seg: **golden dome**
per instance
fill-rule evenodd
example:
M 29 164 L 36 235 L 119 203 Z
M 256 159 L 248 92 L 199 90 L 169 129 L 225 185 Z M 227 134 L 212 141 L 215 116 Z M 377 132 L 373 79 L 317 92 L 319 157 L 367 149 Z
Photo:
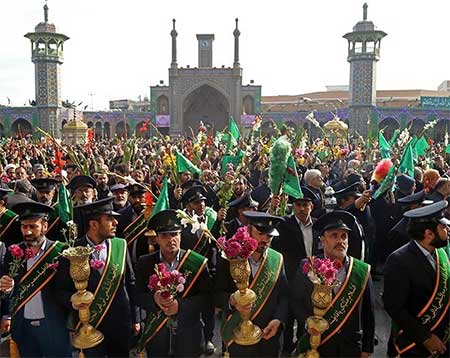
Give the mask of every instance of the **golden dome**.
M 76 130 L 76 129 L 83 130 L 87 130 L 88 128 L 87 124 L 79 120 L 73 120 L 68 122 L 64 125 L 63 129 L 67 129 Z

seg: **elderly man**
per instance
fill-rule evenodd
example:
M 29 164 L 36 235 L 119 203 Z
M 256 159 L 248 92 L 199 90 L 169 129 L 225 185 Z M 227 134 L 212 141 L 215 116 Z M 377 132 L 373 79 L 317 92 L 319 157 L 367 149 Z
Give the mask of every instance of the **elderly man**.
M 113 205 L 115 211 L 118 211 L 127 208 L 131 205 L 128 200 L 128 194 L 127 185 L 121 184 L 119 184 L 121 183 L 113 185 L 110 189 L 112 194 L 114 198 Z
M 60 230 L 63 226 L 62 222 L 60 222 L 58 208 L 58 204 L 54 204 L 53 201 L 56 191 L 58 181 L 52 178 L 40 178 L 31 180 L 31 184 L 36 188 L 35 194 L 36 200 L 41 203 L 49 206 L 53 206 L 53 210 L 50 212 L 49 216 L 47 236 L 52 239 L 57 239 L 60 235 Z
M 397 250 L 389 256 L 385 264 L 383 299 L 385 309 L 391 317 L 393 322 L 391 330 L 395 351 L 390 347 L 390 353 L 396 356 L 409 357 L 425 357 L 431 355 L 436 356 L 447 354 L 450 334 L 449 330 L 450 272 L 449 258 L 444 249 L 448 244 L 450 221 L 444 217 L 444 210 L 448 205 L 448 201 L 444 200 L 405 212 L 404 216 L 409 219 L 408 231 L 411 241 Z
M 237 289 L 236 284 L 230 274 L 229 261 L 222 258 L 219 259 L 215 286 L 216 302 L 225 312 L 225 318 L 222 330 L 222 338 L 227 351 L 233 356 L 250 357 L 276 357 L 281 353 L 282 329 L 286 319 L 288 308 L 288 289 L 282 255 L 269 247 L 274 236 L 279 236 L 276 227 L 284 218 L 264 213 L 251 211 L 243 213 L 249 219 L 248 234 L 257 241 L 258 246 L 248 259 L 251 269 L 251 280 L 250 284 L 259 299 L 253 304 L 241 305 L 231 296 Z M 250 315 L 253 323 L 261 328 L 260 342 L 250 345 L 242 345 L 233 342 L 233 331 L 239 324 L 241 314 Z
M 74 222 L 78 225 L 78 232 L 80 236 L 84 235 L 87 229 L 84 224 L 84 221 L 79 210 L 77 206 L 85 205 L 93 202 L 96 198 L 96 181 L 92 177 L 83 175 L 80 175 L 73 177 L 67 187 L 70 191 L 72 195 L 72 201 L 74 206 L 73 217 Z
M 140 351 L 147 349 L 148 357 L 163 356 L 177 356 L 181 357 L 194 356 L 200 356 L 203 351 L 201 346 L 202 336 L 202 324 L 199 316 L 207 302 L 207 297 L 211 289 L 211 282 L 207 271 L 206 258 L 191 250 L 186 251 L 180 248 L 181 234 L 181 224 L 174 210 L 164 210 L 153 216 L 148 224 L 148 228 L 156 233 L 156 240 L 159 246 L 160 250 L 148 255 L 141 256 L 138 261 L 136 273 L 137 274 L 136 303 L 148 313 L 145 326 L 138 346 Z M 164 269 L 169 272 L 176 270 L 184 275 L 185 282 L 183 291 L 173 297 L 165 297 L 159 292 L 152 292 L 148 286 L 149 279 L 155 272 L 155 264 L 163 265 Z M 173 318 L 177 321 L 176 328 L 173 327 Z
M 324 185 L 322 174 L 320 170 L 314 169 L 310 169 L 305 172 L 304 176 L 304 180 L 305 186 L 313 192 L 315 197 L 313 201 L 314 208 L 311 214 L 313 217 L 317 218 L 326 213 L 324 206 L 324 198 L 322 188 Z
M 69 334 L 66 328 L 67 312 L 64 307 L 57 303 L 54 282 L 55 271 L 47 266 L 53 265 L 65 246 L 59 241 L 54 242 L 46 238 L 46 233 L 48 225 L 47 220 L 48 215 L 52 208 L 46 205 L 28 199 L 15 205 L 14 210 L 18 213 L 24 242 L 17 246 L 12 246 L 6 255 L 0 282 L 0 290 L 5 293 L 9 293 L 8 298 L 11 302 L 8 315 L 3 317 L 2 327 L 8 326 L 4 321 L 10 319 L 12 339 L 16 342 L 21 357 L 71 357 L 71 349 L 69 339 Z M 17 266 L 19 260 L 20 265 L 17 270 L 12 269 Z M 8 307 L 7 302 L 3 301 L 4 307 Z
M 347 255 L 348 243 L 348 234 L 351 230 L 345 221 L 346 217 L 340 212 L 334 211 L 322 216 L 313 226 L 320 234 L 320 238 L 324 251 L 324 257 L 336 262 L 336 266 L 340 267 L 336 275 L 340 285 L 333 288 L 335 296 L 331 306 L 326 312 L 324 317 L 329 323 L 329 327 L 322 333 L 321 342 L 318 348 L 321 357 L 368 357 L 373 351 L 374 342 L 375 324 L 373 303 L 374 295 L 370 274 L 370 266 L 365 263 Z M 317 330 L 311 329 L 306 330 L 305 323 L 308 317 L 313 316 L 313 309 L 311 297 L 314 286 L 305 272 L 301 269 L 306 261 L 305 259 L 301 265 L 294 281 L 290 283 L 292 303 L 298 324 L 298 329 L 302 330 L 303 334 L 296 347 L 300 353 L 304 353 L 309 347 L 309 336 L 318 334 Z

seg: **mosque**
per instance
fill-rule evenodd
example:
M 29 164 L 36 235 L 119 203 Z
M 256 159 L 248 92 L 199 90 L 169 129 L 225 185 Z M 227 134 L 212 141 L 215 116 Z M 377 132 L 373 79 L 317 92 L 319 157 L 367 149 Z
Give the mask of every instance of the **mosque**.
M 31 41 L 31 59 L 35 66 L 35 100 L 26 107 L 0 106 L 0 136 L 13 136 L 31 134 L 37 126 L 59 137 L 64 126 L 73 126 L 75 121 L 92 129 L 97 138 L 127 137 L 135 133 L 140 136 L 151 136 L 152 127 L 147 124 L 151 121 L 162 133 L 173 135 L 189 134 L 198 127 L 200 120 L 209 128 L 220 130 L 226 127 L 229 117 L 233 117 L 242 128 L 250 128 L 257 115 L 262 118 L 262 131 L 271 132 L 272 123 L 283 123 L 296 129 L 304 128 L 313 136 L 319 133 L 305 117 L 312 111 L 318 122 L 322 125 L 336 116 L 348 124 L 350 130 L 363 136 L 367 135 L 369 122 L 385 130 L 385 135 L 388 139 L 395 129 L 409 127 L 412 132 L 419 132 L 428 121 L 437 120 L 434 132 L 435 139 L 441 139 L 450 126 L 450 81 L 444 81 L 436 91 L 424 90 L 377 90 L 376 81 L 377 74 L 376 65 L 381 55 L 381 41 L 387 34 L 376 27 L 368 18 L 368 6 L 364 3 L 362 20 L 356 23 L 352 31 L 342 36 L 347 40 L 350 71 L 349 84 L 344 86 L 328 86 L 326 91 L 287 96 L 261 96 L 261 85 L 243 84 L 242 76 L 243 72 L 239 59 L 239 21 L 235 19 L 234 38 L 234 60 L 232 66 L 216 68 L 213 64 L 214 34 L 197 34 L 198 58 L 198 67 L 179 67 L 177 61 L 177 39 L 176 20 L 172 22 L 171 41 L 172 45 L 168 84 L 160 83 L 151 87 L 150 97 L 135 101 L 128 99 L 110 101 L 110 111 L 80 111 L 75 105 L 61 101 L 61 70 L 64 59 L 64 46 L 69 37 L 56 31 L 55 25 L 49 22 L 49 11 L 47 3 L 44 7 L 44 21 L 38 24 L 33 31 L 24 36 Z

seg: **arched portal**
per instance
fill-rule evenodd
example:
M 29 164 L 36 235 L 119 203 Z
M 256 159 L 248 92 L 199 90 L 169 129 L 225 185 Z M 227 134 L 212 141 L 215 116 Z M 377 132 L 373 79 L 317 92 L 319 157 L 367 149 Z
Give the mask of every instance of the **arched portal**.
M 120 138 L 127 138 L 131 136 L 130 128 L 128 122 L 126 125 L 124 121 L 122 121 L 116 124 L 115 134 Z
M 104 138 L 108 138 L 108 140 L 111 136 L 111 131 L 110 124 L 109 122 L 105 122 L 104 125 Z
M 389 140 L 392 138 L 393 134 L 396 129 L 399 129 L 399 124 L 395 118 L 389 117 L 384 118 L 379 124 L 379 130 L 383 130 L 383 134 L 386 139 Z
M 95 128 L 94 135 L 95 133 L 95 138 L 97 138 L 97 139 L 102 137 L 102 123 L 99 121 L 95 123 Z
M 208 85 L 203 85 L 190 93 L 185 99 L 183 103 L 183 117 L 184 131 L 186 134 L 190 134 L 190 127 L 196 132 L 201 120 L 204 124 L 213 126 L 215 130 L 222 130 L 227 126 L 230 113 L 230 107 L 227 98 L 220 92 L 216 89 Z
M 440 119 L 436 124 L 434 128 L 434 141 L 439 142 L 444 142 L 445 136 L 446 133 L 450 133 L 450 120 L 448 119 Z
M 11 136 L 13 137 L 20 136 L 18 137 L 23 137 L 29 134 L 32 134 L 32 127 L 31 123 L 26 120 L 22 118 L 19 118 L 12 124 L 11 129 Z
M 415 118 L 412 122 L 409 123 L 410 127 L 409 132 L 413 135 L 418 135 L 423 129 L 425 125 L 425 121 L 419 118 Z

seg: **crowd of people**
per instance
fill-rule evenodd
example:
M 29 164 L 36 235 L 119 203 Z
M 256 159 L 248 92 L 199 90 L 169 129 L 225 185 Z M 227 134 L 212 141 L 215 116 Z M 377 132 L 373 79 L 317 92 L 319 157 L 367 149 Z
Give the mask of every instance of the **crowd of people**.
M 75 333 L 80 327 L 77 313 L 90 308 L 90 324 L 105 336 L 100 344 L 82 350 L 86 357 L 171 356 L 183 357 L 222 352 L 226 356 L 253 356 L 272 357 L 297 355 L 309 349 L 309 337 L 320 334 L 306 323 L 314 311 L 311 297 L 314 287 L 305 265 L 314 257 L 327 258 L 336 266 L 332 301 L 324 316 L 329 325 L 322 333 L 318 352 L 325 357 L 367 357 L 373 354 L 375 337 L 374 281 L 383 280 L 382 300 L 392 323 L 391 336 L 386 348 L 388 356 L 436 357 L 448 355 L 450 330 L 449 309 L 450 296 L 449 227 L 450 168 L 445 143 L 432 143 L 423 131 L 428 147 L 411 156 L 413 168 L 404 165 L 405 152 L 419 140 L 404 131 L 386 150 L 374 137 L 372 142 L 335 135 L 315 140 L 286 128 L 275 128 L 271 135 L 261 135 L 254 127 L 247 136 L 220 133 L 214 136 L 201 125 L 195 136 L 170 138 L 157 133 L 152 138 L 92 139 L 85 145 L 65 145 L 51 136 L 4 139 L 0 148 L 0 228 L 2 337 L 10 336 L 10 356 L 33 357 L 68 357 L 76 354 Z M 238 287 L 230 272 L 230 263 L 216 239 L 235 240 L 237 234 L 255 239 L 258 245 L 247 255 L 251 272 L 249 286 L 256 294 L 256 302 L 242 304 L 234 294 Z M 62 253 L 67 246 L 91 246 L 90 274 L 86 289 L 96 295 L 92 304 L 70 300 L 77 289 L 70 276 L 70 262 Z M 281 136 L 290 143 L 289 154 L 294 160 L 294 169 L 284 168 L 301 184 L 295 195 L 282 189 L 274 192 L 273 145 Z M 238 344 L 236 333 L 241 317 L 247 317 L 261 329 L 260 337 L 250 345 Z M 166 278 L 174 274 L 180 287 L 169 295 L 155 287 L 152 277 Z M 220 334 L 221 347 L 214 347 L 214 335 Z M 214 330 L 217 318 L 222 322 L 221 331 Z

